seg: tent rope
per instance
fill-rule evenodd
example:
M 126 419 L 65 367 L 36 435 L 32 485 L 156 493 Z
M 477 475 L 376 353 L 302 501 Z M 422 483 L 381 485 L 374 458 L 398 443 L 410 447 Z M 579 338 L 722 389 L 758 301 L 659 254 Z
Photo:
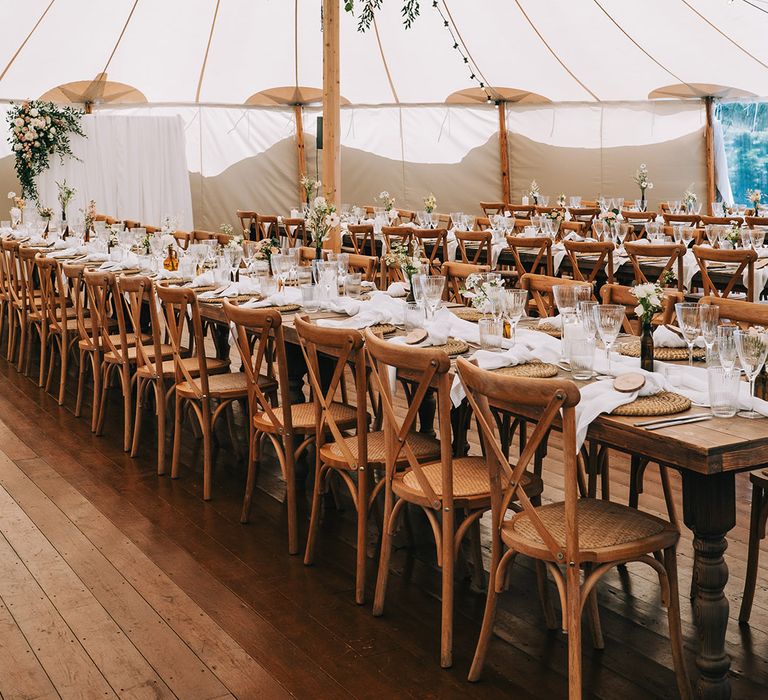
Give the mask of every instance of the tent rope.
M 198 84 L 195 97 L 195 102 L 199 103 L 203 80 L 206 68 L 213 36 L 220 6 L 220 0 L 216 0 L 216 4 L 213 16 L 205 52 L 203 62 L 201 68 Z
M 140 0 L 135 0 L 128 15 L 114 46 L 101 72 L 102 76 L 106 76 L 107 71 L 110 64 L 123 38 L 129 24 L 132 18 L 139 1 Z M 98 80 L 99 76 L 98 75 L 94 83 Z
M 4 78 L 9 69 L 43 20 L 53 5 L 56 0 L 51 0 L 50 2 L 30 31 L 24 40 L 12 56 L 8 63 L 0 75 L 0 81 Z
M 599 97 L 578 78 L 565 63 L 546 40 L 533 22 L 523 8 L 519 0 L 515 0 L 515 3 L 525 19 L 550 53 L 566 72 L 596 101 L 601 101 Z

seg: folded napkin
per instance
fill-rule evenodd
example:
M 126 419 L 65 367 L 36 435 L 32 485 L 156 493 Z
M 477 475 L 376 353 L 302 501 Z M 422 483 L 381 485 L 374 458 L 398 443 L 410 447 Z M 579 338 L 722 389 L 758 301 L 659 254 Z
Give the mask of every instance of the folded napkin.
M 330 299 L 322 304 L 325 309 L 337 313 L 344 314 L 351 317 L 357 315 L 359 312 L 363 303 L 347 297 L 336 297 L 338 298 Z
M 538 327 L 547 326 L 557 329 L 562 330 L 562 319 L 563 321 L 561 314 L 556 316 L 540 318 L 538 321 Z
M 235 297 L 244 294 L 254 294 L 258 292 L 257 286 L 248 278 L 241 281 L 231 283 L 222 291 L 213 290 L 207 291 L 200 294 L 200 298 Z
M 178 270 L 176 271 L 161 269 L 159 272 L 155 273 L 155 279 L 159 281 L 172 279 L 173 280 L 177 280 L 182 278 L 182 276 Z
M 52 246 L 53 250 L 64 250 L 69 249 L 73 247 L 71 242 L 66 239 L 57 239 Z
M 397 324 L 402 322 L 404 311 L 404 304 L 402 300 L 389 297 L 386 293 L 378 292 L 372 292 L 372 298 L 368 301 L 358 301 L 343 297 L 327 302 L 327 308 L 338 313 L 346 314 L 349 318 L 337 319 L 321 319 L 317 321 L 318 325 L 327 327 L 363 329 L 376 324 L 387 323 Z
M 502 352 L 497 352 L 478 350 L 468 359 L 483 369 L 490 370 L 522 364 L 537 359 L 532 351 L 526 346 L 522 344 L 517 344 Z M 464 388 L 457 373 L 454 377 L 450 393 L 451 399 L 454 406 L 458 407 L 465 397 Z
M 674 332 L 665 326 L 661 325 L 656 328 L 653 333 L 654 346 L 661 348 L 687 348 L 688 346 L 684 339 Z M 705 347 L 704 342 L 702 338 L 698 338 L 694 344 L 697 347 Z
M 81 262 L 104 262 L 109 260 L 108 254 L 104 253 L 94 253 L 87 253 L 83 261 Z M 76 252 L 80 252 L 79 248 Z
M 394 282 L 389 285 L 386 291 L 386 293 L 393 297 L 402 297 L 407 295 L 409 291 L 409 285 L 405 282 Z
M 209 271 L 196 276 L 192 281 L 189 286 L 192 288 L 211 286 L 215 284 L 213 272 Z
M 284 289 L 275 293 L 264 299 L 247 301 L 240 306 L 243 308 L 265 308 L 275 306 L 284 306 L 286 305 L 300 303 L 301 294 L 299 289 L 287 287 Z
M 103 262 L 98 269 L 101 271 L 111 271 L 115 272 L 118 271 L 135 269 L 140 266 L 137 260 L 129 259 L 118 261 L 108 260 Z
M 77 248 L 67 248 L 63 249 L 55 250 L 47 255 L 53 259 L 63 258 L 76 255 L 79 252 Z

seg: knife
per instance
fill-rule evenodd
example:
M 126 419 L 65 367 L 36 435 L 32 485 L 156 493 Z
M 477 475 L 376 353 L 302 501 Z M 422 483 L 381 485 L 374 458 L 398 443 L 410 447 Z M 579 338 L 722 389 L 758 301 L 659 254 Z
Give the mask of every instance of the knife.
M 712 414 L 700 414 L 695 416 L 691 416 L 683 419 L 672 419 L 665 421 L 661 421 L 653 422 L 649 425 L 641 426 L 648 430 L 655 430 L 668 427 L 674 427 L 680 425 L 688 424 L 708 420 L 714 417 Z M 634 424 L 637 426 L 640 424 Z

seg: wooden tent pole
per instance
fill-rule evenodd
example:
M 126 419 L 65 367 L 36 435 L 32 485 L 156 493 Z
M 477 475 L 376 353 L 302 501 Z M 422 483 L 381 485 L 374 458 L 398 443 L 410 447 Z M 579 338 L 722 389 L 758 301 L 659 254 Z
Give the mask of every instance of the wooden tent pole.
M 340 39 L 339 16 L 339 0 L 323 0 L 323 151 L 322 184 L 326 198 L 340 210 L 340 63 L 339 47 Z M 338 228 L 332 230 L 326 245 L 336 251 L 340 250 L 340 233 Z
M 305 196 L 305 191 L 301 183 L 302 178 L 306 175 L 306 163 L 302 111 L 302 106 L 299 104 L 294 105 L 295 115 L 296 141 L 298 165 L 298 180 L 299 202 L 304 202 Z
M 710 216 L 713 215 L 713 208 L 716 196 L 715 183 L 714 155 L 713 138 L 713 97 L 707 96 L 705 100 L 706 117 L 705 138 L 706 180 L 706 201 L 707 211 Z
M 502 196 L 505 203 L 511 203 L 510 179 L 509 166 L 508 138 L 506 124 L 506 102 L 502 100 L 497 102 L 498 115 L 499 121 L 499 139 L 500 157 Z

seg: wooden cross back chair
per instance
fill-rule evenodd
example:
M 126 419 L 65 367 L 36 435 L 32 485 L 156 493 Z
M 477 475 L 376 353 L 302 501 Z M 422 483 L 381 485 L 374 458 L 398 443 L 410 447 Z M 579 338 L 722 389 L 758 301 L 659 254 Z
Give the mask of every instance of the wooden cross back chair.
M 47 330 L 48 326 L 42 293 L 36 282 L 36 259 L 39 253 L 38 249 L 26 247 L 22 244 L 18 249 L 18 255 L 20 274 L 24 323 L 26 340 L 23 362 L 23 370 L 26 376 L 30 376 L 31 366 L 33 331 L 36 332 L 40 344 L 39 361 L 38 386 L 42 387 L 44 383 L 47 343 Z
M 662 212 L 662 216 L 664 220 L 665 225 L 671 226 L 672 225 L 685 225 L 691 227 L 699 227 L 701 220 L 701 216 L 694 214 L 675 214 Z
M 377 242 L 373 225 L 369 224 L 363 224 L 359 225 L 348 225 L 348 238 L 355 253 L 362 255 L 376 255 L 378 251 Z
M 506 206 L 504 202 L 488 202 L 480 201 L 480 207 L 483 211 L 486 217 L 490 217 L 496 215 L 503 215 L 505 210 Z
M 713 225 L 725 225 L 730 226 L 734 224 L 741 225 L 744 220 L 741 216 L 723 216 L 719 217 L 715 216 L 708 216 L 702 215 L 700 218 L 700 226 Z
M 219 245 L 225 245 L 232 240 L 232 236 L 226 234 L 200 230 L 193 230 L 190 235 L 191 239 L 191 242 L 195 242 L 207 240 L 216 240 Z
M 12 301 L 8 275 L 5 270 L 5 254 L 0 246 L 0 341 L 2 340 L 3 332 L 7 332 L 10 339 L 11 328 L 10 324 L 11 320 L 11 313 Z
M 509 565 L 519 552 L 543 562 L 556 582 L 563 613 L 563 629 L 568 634 L 568 698 L 578 700 L 582 697 L 581 620 L 584 608 L 593 606 L 595 588 L 601 577 L 616 565 L 639 561 L 649 566 L 659 575 L 662 603 L 667 609 L 672 652 L 679 693 L 685 700 L 692 697 L 683 655 L 676 562 L 676 549 L 680 534 L 672 524 L 659 518 L 610 501 L 578 497 L 578 491 L 575 408 L 581 398 L 576 385 L 569 380 L 516 378 L 485 371 L 459 357 L 457 369 L 473 413 L 478 423 L 485 451 L 492 516 L 491 571 L 483 623 L 469 678 L 476 681 L 481 673 L 492 632 L 498 593 L 505 579 Z M 564 501 L 535 506 L 523 487 L 525 471 L 543 437 L 559 421 L 562 432 L 564 472 Z M 516 415 L 523 409 L 538 416 L 537 425 L 513 468 L 505 458 L 490 406 Z M 520 506 L 507 518 L 511 501 L 516 498 Z
M 285 237 L 290 248 L 294 248 L 298 246 L 305 246 L 309 244 L 309 236 L 306 228 L 306 224 L 304 218 L 282 218 L 283 226 Z
M 386 289 L 391 283 L 396 282 L 403 281 L 404 277 L 399 265 L 391 266 L 387 265 L 383 257 L 396 246 L 406 246 L 409 251 L 409 255 L 412 250 L 412 233 L 413 229 L 409 227 L 385 227 L 382 228 L 381 235 L 383 239 L 382 259 L 381 268 L 381 288 Z
M 506 206 L 506 210 L 510 211 L 512 215 L 515 219 L 530 219 L 532 215 L 536 213 L 536 205 L 508 204 Z
M 457 245 L 456 254 L 456 258 L 458 262 L 475 264 L 492 264 L 492 232 L 488 230 L 482 231 L 457 231 L 454 233 Z
M 753 228 L 757 226 L 768 227 L 768 217 L 746 216 L 744 219 L 745 223 L 748 228 Z
M 165 310 L 165 322 L 174 364 L 175 400 L 174 427 L 171 478 L 178 478 L 182 432 L 182 420 L 187 408 L 201 429 L 203 442 L 203 500 L 210 500 L 212 493 L 212 476 L 214 460 L 213 441 L 216 424 L 222 416 L 226 418 L 231 440 L 236 453 L 238 444 L 234 435 L 233 425 L 232 402 L 247 398 L 246 376 L 242 373 L 225 372 L 212 374 L 204 350 L 203 324 L 195 291 L 188 288 L 175 288 L 157 285 L 155 290 Z M 190 346 L 198 349 L 194 357 L 196 363 L 185 362 L 190 350 L 183 345 L 184 332 L 188 326 Z
M 383 613 L 389 569 L 393 532 L 399 516 L 407 503 L 421 507 L 431 526 L 436 541 L 437 561 L 442 570 L 442 613 L 440 655 L 442 667 L 452 666 L 454 565 L 463 538 L 470 530 L 476 566 L 480 566 L 479 517 L 489 508 L 489 493 L 483 457 L 454 457 L 451 438 L 450 359 L 443 350 L 411 347 L 389 343 L 367 329 L 365 333 L 366 351 L 370 359 L 372 380 L 380 395 L 383 413 L 385 441 L 384 514 L 380 558 L 373 609 L 375 617 Z M 419 459 L 419 436 L 414 430 L 416 418 L 426 396 L 432 389 L 436 394 L 440 453 L 438 459 Z M 398 379 L 412 382 L 413 388 L 405 416 L 397 415 L 394 408 L 388 368 L 395 368 Z M 532 477 L 527 483 L 534 494 L 540 484 Z M 464 511 L 464 519 L 459 523 L 456 517 L 456 509 Z
M 571 215 L 571 221 L 579 222 L 584 224 L 584 228 L 588 230 L 591 228 L 593 222 L 600 213 L 599 207 L 584 206 L 577 208 L 572 208 L 569 210 Z
M 192 239 L 192 236 L 190 232 L 188 232 L 177 230 L 172 233 L 178 247 L 184 250 L 187 249 Z
M 758 254 L 752 249 L 714 249 L 708 246 L 700 246 L 694 245 L 692 249 L 700 270 L 704 296 L 728 297 L 736 288 L 745 287 L 747 301 L 755 301 L 755 280 L 754 275 L 755 263 L 758 259 Z M 714 265 L 719 266 L 730 265 L 727 269 L 720 268 L 728 277 L 724 283 L 717 284 L 712 278 L 709 272 L 715 272 L 710 267 Z M 745 285 L 743 277 L 745 270 L 747 279 Z
M 507 236 L 508 249 L 512 252 L 515 270 L 520 280 L 525 274 L 545 274 L 552 277 L 553 271 L 552 240 L 548 237 L 542 236 L 537 237 Z M 521 256 L 521 252 L 532 256 L 532 260 L 526 265 Z
M 18 353 L 17 370 L 21 372 L 26 349 L 26 310 L 21 271 L 21 266 L 18 253 L 19 249 L 19 242 L 5 238 L 2 242 L 2 254 L 5 288 L 8 299 L 7 306 L 8 341 L 6 357 L 11 364 L 16 354 L 16 340 L 19 344 Z
M 593 286 L 595 290 L 598 276 L 604 273 L 606 283 L 613 283 L 614 277 L 613 252 L 616 246 L 610 241 L 579 241 L 565 240 L 564 245 L 565 249 L 571 263 L 573 279 L 577 281 L 585 282 Z M 593 291 L 593 299 L 596 292 Z
M 279 240 L 280 234 L 278 220 L 277 216 L 271 215 L 258 215 L 256 223 L 256 240 L 275 238 Z
M 243 235 L 246 240 L 256 240 L 256 223 L 258 216 L 257 212 L 248 210 L 237 210 L 236 215 L 240 221 Z
M 623 245 L 634 271 L 634 279 L 636 284 L 653 283 L 659 283 L 663 286 L 663 279 L 670 270 L 675 274 L 677 290 L 682 292 L 684 288 L 684 273 L 683 262 L 687 247 L 684 243 L 644 243 L 628 241 Z M 658 259 L 654 262 L 662 263 L 664 258 L 663 265 L 656 275 L 649 276 L 651 273 L 646 264 L 653 258 Z
M 617 284 L 605 284 L 600 291 L 601 300 L 603 304 L 616 304 L 625 306 L 625 315 L 622 325 L 623 332 L 636 336 L 640 335 L 641 329 L 640 323 L 634 311 L 638 304 L 637 299 L 632 292 L 630 287 Z M 675 303 L 684 302 L 684 293 L 671 289 L 664 289 L 664 295 L 662 301 L 662 311 L 654 317 L 652 321 L 653 325 L 661 325 L 675 323 Z
M 491 222 L 489 217 L 485 216 L 477 216 L 475 222 L 474 231 L 484 231 L 491 228 Z
M 414 222 L 416 218 L 416 212 L 402 209 L 398 209 L 398 215 L 397 219 L 398 223 L 402 224 Z
M 139 449 L 143 407 L 151 389 L 155 402 L 155 410 L 157 421 L 157 473 L 162 476 L 165 472 L 167 405 L 175 389 L 176 370 L 171 346 L 163 341 L 165 326 L 152 280 L 145 276 L 123 276 L 118 279 L 118 286 L 127 303 L 127 308 L 133 329 L 141 327 L 143 310 L 148 307 L 149 333 L 146 344 L 142 342 L 136 344 L 136 396 L 135 417 L 130 455 L 136 457 Z M 189 348 L 185 348 L 181 362 L 186 366 L 193 377 L 199 376 L 198 360 L 193 354 L 204 351 L 203 347 L 192 344 Z M 222 373 L 229 370 L 229 360 L 208 357 L 205 362 L 209 375 Z
M 471 299 L 462 295 L 461 290 L 466 287 L 466 278 L 473 274 L 483 274 L 491 271 L 490 265 L 478 265 L 467 263 L 447 261 L 443 263 L 440 274 L 444 275 L 446 279 L 446 297 L 448 301 L 466 305 L 471 304 Z
M 536 312 L 540 318 L 554 316 L 557 309 L 554 299 L 553 287 L 557 285 L 567 285 L 586 286 L 586 282 L 550 276 L 534 274 L 524 274 L 520 280 L 520 287 L 529 292 L 529 309 Z
M 245 309 L 224 301 L 224 311 L 228 322 L 234 325 L 234 333 L 246 380 L 249 411 L 249 442 L 248 473 L 240 522 L 248 522 L 253 492 L 258 474 L 261 444 L 266 436 L 274 448 L 286 486 L 286 502 L 288 514 L 288 548 L 290 555 L 298 552 L 298 532 L 295 463 L 303 452 L 315 442 L 316 419 L 314 403 L 292 398 L 289 389 L 282 315 L 275 309 Z M 356 425 L 355 409 L 333 401 L 331 408 L 336 422 L 346 430 Z
M 443 261 L 448 260 L 448 244 L 447 240 L 448 228 L 437 228 L 435 229 L 411 229 L 411 240 L 416 241 L 424 255 L 424 261 L 427 263 L 428 274 L 437 274 Z
M 583 222 L 577 221 L 561 221 L 558 225 L 555 237 L 557 241 L 563 241 L 568 235 L 572 233 L 579 237 L 584 236 L 586 231 L 588 231 Z
M 45 335 L 49 360 L 45 390 L 49 392 L 52 384 L 55 357 L 58 351 L 60 363 L 58 398 L 58 404 L 63 406 L 65 394 L 67 373 L 70 356 L 79 337 L 78 328 L 78 319 L 69 315 L 71 305 L 68 286 L 60 265 L 55 259 L 39 255 L 36 261 L 46 323 Z M 42 351 L 40 357 L 45 357 Z
M 313 260 L 317 259 L 316 254 L 316 248 L 312 246 L 303 246 L 300 248 L 299 259 L 299 264 L 303 266 L 310 266 Z M 321 260 L 327 260 L 329 251 L 328 249 L 321 249 Z
M 768 520 L 768 468 L 751 472 L 752 495 L 747 566 L 743 595 L 739 615 L 739 623 L 749 623 L 757 582 L 761 539 L 765 539 Z M 699 304 L 709 304 L 718 306 L 721 322 L 727 320 L 744 329 L 754 326 L 768 327 L 768 305 L 760 303 L 748 302 L 726 298 L 708 296 L 700 299 Z
M 348 260 L 348 270 L 351 272 L 360 272 L 362 276 L 362 280 L 370 282 L 375 282 L 380 275 L 379 266 L 380 258 L 369 255 L 365 255 L 350 253 Z

